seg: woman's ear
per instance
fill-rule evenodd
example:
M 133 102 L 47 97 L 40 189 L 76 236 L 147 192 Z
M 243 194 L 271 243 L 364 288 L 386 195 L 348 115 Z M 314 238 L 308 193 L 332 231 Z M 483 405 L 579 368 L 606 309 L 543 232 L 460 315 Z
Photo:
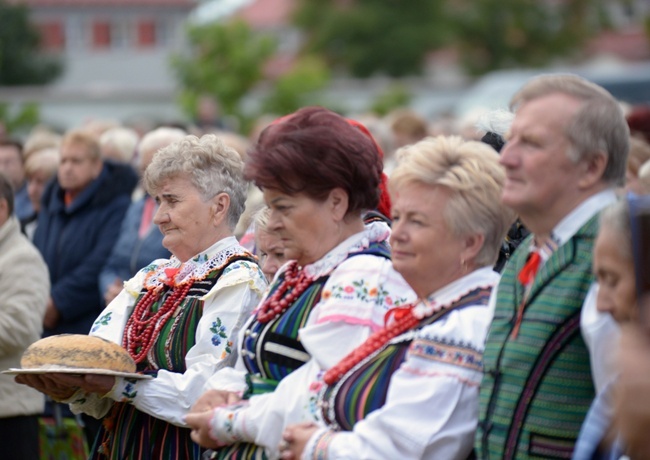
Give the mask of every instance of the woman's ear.
M 349 198 L 348 193 L 343 189 L 338 187 L 331 190 L 327 199 L 331 210 L 335 220 L 338 221 L 342 221 L 348 212 L 349 204 Z
M 216 228 L 226 222 L 227 224 L 228 212 L 230 205 L 230 197 L 226 192 L 221 192 L 212 198 L 211 210 L 213 217 L 213 222 Z
M 485 236 L 480 233 L 475 233 L 463 237 L 464 244 L 464 248 L 461 254 L 461 259 L 469 262 L 474 261 L 479 253 L 483 247 L 485 240 Z

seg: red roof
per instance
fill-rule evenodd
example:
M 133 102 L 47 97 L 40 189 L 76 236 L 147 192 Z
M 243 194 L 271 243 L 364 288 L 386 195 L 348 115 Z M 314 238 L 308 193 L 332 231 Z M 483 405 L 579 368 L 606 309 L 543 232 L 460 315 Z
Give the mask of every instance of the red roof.
M 607 31 L 601 34 L 590 41 L 587 48 L 590 53 L 597 54 L 612 54 L 628 60 L 645 60 L 650 58 L 650 41 L 642 28 L 628 28 L 627 30 L 615 31 Z
M 128 6 L 175 6 L 173 7 L 184 6 L 190 8 L 195 7 L 197 0 L 13 0 L 12 3 L 21 4 L 25 4 L 31 7 L 50 7 L 54 6 L 67 7 L 83 7 L 106 6 L 117 6 L 121 7 Z
M 255 0 L 250 4 L 245 6 L 238 12 L 237 16 L 243 18 L 248 24 L 254 28 L 269 28 L 283 26 L 290 22 L 290 17 L 295 6 L 295 0 Z

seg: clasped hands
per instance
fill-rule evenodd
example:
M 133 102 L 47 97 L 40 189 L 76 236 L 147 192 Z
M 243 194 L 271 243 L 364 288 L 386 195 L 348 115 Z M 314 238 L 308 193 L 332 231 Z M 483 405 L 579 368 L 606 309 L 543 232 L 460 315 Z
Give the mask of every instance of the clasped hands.
M 238 393 L 221 390 L 207 390 L 195 403 L 185 417 L 185 421 L 192 430 L 191 435 L 192 440 L 205 448 L 216 449 L 229 444 L 214 438 L 211 434 L 210 423 L 215 409 L 219 407 L 223 407 L 232 405 L 242 400 Z

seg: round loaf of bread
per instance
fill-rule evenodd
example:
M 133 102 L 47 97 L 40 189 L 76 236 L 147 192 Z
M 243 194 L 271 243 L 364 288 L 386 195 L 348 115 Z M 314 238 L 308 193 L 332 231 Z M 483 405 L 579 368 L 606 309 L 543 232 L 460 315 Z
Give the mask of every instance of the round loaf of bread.
M 63 334 L 47 337 L 34 343 L 26 349 L 21 360 L 21 368 L 26 369 L 35 369 L 56 367 L 75 368 L 90 368 L 132 373 L 136 371 L 136 364 L 127 351 L 117 344 L 95 336 L 71 334 Z

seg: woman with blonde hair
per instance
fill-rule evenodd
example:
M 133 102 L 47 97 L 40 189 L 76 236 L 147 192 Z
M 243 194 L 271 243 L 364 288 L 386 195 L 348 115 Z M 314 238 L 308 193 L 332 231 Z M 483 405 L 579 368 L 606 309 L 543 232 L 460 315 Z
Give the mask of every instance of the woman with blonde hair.
M 280 449 L 282 459 L 466 459 L 472 450 L 478 412 L 478 387 L 482 377 L 482 351 L 494 308 L 488 304 L 489 296 L 499 277 L 492 269 L 503 238 L 514 217 L 499 199 L 505 176 L 495 151 L 483 143 L 463 141 L 460 137 L 439 137 L 427 139 L 398 151 L 398 165 L 388 182 L 394 204 L 391 243 L 394 266 L 418 295 L 419 300 L 406 308 L 393 309 L 386 316 L 386 325 L 312 383 L 314 423 L 295 425 L 285 431 Z

